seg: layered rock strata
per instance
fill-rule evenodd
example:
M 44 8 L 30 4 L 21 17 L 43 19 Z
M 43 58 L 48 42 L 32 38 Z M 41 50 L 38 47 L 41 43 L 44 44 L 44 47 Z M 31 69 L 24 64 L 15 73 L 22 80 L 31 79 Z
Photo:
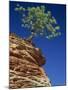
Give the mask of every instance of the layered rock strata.
M 9 75 L 9 88 L 13 89 L 22 88 L 26 88 L 39 87 L 43 87 L 41 86 L 46 87 L 51 86 L 50 80 L 49 79 L 43 69 L 42 66 L 43 65 L 45 64 L 45 60 L 41 53 L 40 49 L 35 47 L 35 45 L 31 42 L 27 40 L 23 39 L 20 38 L 12 34 L 9 36 L 10 43 L 9 44 L 9 51 L 10 55 L 9 60 L 9 65 L 10 63 L 9 68 L 10 68 L 9 73 L 10 77 Z

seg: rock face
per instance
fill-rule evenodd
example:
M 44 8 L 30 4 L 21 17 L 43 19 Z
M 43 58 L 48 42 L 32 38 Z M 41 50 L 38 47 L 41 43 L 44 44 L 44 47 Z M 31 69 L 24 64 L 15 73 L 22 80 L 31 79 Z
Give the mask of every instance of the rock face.
M 9 47 L 11 48 L 9 48 L 10 52 L 9 50 L 10 55 L 9 62 L 10 66 L 9 64 L 10 71 L 9 69 L 10 73 L 8 74 L 10 74 L 9 83 L 9 87 L 12 89 L 22 88 L 37 87 L 42 87 L 42 86 L 46 87 L 51 86 L 50 80 L 48 78 L 46 74 L 41 66 L 45 64 L 45 62 L 44 58 L 41 53 L 40 49 L 35 47 L 35 45 L 31 42 L 27 40 L 22 39 L 14 35 L 10 35 L 9 39 L 10 41 Z

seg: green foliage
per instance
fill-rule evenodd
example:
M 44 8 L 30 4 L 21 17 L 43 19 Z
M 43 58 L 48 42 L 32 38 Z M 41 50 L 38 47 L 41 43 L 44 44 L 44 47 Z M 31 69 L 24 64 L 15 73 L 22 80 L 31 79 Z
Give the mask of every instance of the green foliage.
M 57 21 L 56 20 L 52 15 L 50 11 L 46 11 L 46 7 L 44 6 L 30 7 L 24 8 L 24 7 L 19 5 L 18 3 L 17 6 L 15 9 L 15 11 L 22 12 L 20 13 L 22 16 L 22 27 L 28 28 L 26 29 L 28 30 L 32 33 L 31 34 L 30 36 L 35 37 L 33 36 L 40 35 L 46 37 L 48 39 L 55 37 L 61 34 L 59 31 L 60 27 L 57 25 Z

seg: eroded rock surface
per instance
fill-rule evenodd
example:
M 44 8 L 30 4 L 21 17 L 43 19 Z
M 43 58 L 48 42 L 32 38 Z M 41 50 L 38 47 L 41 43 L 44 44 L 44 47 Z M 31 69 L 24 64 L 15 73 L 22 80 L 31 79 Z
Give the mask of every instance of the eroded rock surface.
M 10 74 L 9 83 L 9 87 L 13 89 L 22 88 L 37 87 L 45 86 L 46 87 L 51 86 L 50 80 L 48 78 L 42 67 L 42 65 L 44 65 L 46 61 L 45 61 L 44 57 L 43 57 L 41 52 L 40 49 L 35 47 L 33 43 L 27 40 L 22 39 L 14 35 L 10 35 L 9 39 L 10 41 L 9 47 L 11 48 L 9 48 L 10 52 L 9 50 L 10 56 L 9 60 L 10 68 Z

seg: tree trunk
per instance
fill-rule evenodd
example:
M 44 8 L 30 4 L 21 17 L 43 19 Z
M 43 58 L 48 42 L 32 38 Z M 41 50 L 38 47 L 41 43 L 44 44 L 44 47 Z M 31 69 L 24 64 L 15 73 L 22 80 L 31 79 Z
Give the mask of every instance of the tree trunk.
M 35 35 L 35 33 L 31 34 L 27 39 L 28 41 L 32 41 L 32 40 Z
M 33 37 L 33 35 L 30 35 L 27 39 L 27 40 L 32 41 Z

